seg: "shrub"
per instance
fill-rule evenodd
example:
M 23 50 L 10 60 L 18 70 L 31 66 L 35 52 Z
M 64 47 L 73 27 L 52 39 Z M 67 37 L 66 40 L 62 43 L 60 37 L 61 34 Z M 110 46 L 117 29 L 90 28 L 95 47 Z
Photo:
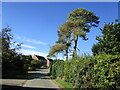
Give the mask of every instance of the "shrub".
M 60 78 L 67 82 L 71 83 L 75 88 L 120 88 L 120 56 L 118 55 L 111 55 L 102 53 L 99 55 L 97 55 L 93 57 L 89 56 L 83 57 L 79 57 L 72 59 L 68 61 L 62 62 L 58 61 L 53 64 L 52 67 L 51 71 L 51 75 L 55 78 L 59 77 Z
M 100 28 L 102 35 L 96 36 L 96 38 L 98 41 L 98 43 L 94 45 L 93 45 L 92 49 L 93 55 L 95 55 L 99 53 L 97 52 L 103 51 L 107 53 L 108 54 L 114 55 L 119 54 L 120 54 L 120 24 L 117 19 L 116 21 L 115 19 L 115 22 L 110 23 L 106 24 L 105 22 L 103 29 L 101 28 Z
M 36 60 L 32 60 L 30 65 L 33 70 L 37 68 L 40 68 L 41 62 L 40 62 Z
M 92 72 L 93 72 L 92 76 L 92 80 L 95 82 L 93 82 L 95 87 L 99 88 L 108 87 L 106 88 L 110 87 L 115 88 L 119 87 L 120 83 L 120 56 L 116 55 L 112 55 L 104 54 L 103 55 L 99 55 L 95 57 L 94 57 L 97 61 L 97 62 L 94 66 Z
M 59 77 L 63 78 L 64 65 L 64 61 L 56 61 L 51 67 L 50 72 L 51 70 L 50 74 L 52 75 L 52 78 L 56 78 Z

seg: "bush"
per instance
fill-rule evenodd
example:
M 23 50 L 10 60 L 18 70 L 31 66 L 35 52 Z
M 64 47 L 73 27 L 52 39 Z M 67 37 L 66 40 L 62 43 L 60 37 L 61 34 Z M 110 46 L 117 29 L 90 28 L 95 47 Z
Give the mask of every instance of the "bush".
M 62 62 L 58 61 L 56 62 L 52 65 L 51 74 L 54 77 L 52 78 L 56 78 L 58 77 L 62 79 L 67 82 L 71 83 L 75 88 L 120 88 L 120 56 L 118 55 L 112 55 L 106 54 L 102 53 L 104 54 L 97 55 L 93 57 L 88 56 L 84 57 L 78 57 L 68 61 Z
M 56 78 L 59 77 L 63 78 L 64 68 L 64 61 L 57 61 L 51 66 L 50 71 L 50 73 L 52 77 L 52 78 Z
M 34 70 L 37 68 L 40 68 L 41 62 L 40 62 L 36 60 L 32 60 L 30 65 L 33 71 Z
M 120 83 L 120 56 L 116 55 L 108 55 L 102 54 L 104 55 L 99 55 L 93 58 L 98 62 L 94 65 L 92 72 L 91 70 L 92 75 L 92 79 L 94 84 L 94 87 L 100 88 L 107 87 L 107 88 L 110 87 L 115 88 L 119 87 Z
M 27 72 L 28 70 L 31 65 L 31 61 L 33 60 L 31 55 L 22 55 L 23 65 L 24 63 L 24 68 Z
M 95 38 L 98 40 L 98 43 L 94 45 L 93 45 L 92 49 L 93 55 L 99 54 L 97 53 L 103 51 L 107 53 L 107 54 L 116 55 L 120 54 L 120 22 L 119 24 L 118 20 L 114 20 L 116 21 L 111 23 L 105 24 L 104 25 L 103 29 L 100 28 L 102 35 L 103 36 L 100 35 Z

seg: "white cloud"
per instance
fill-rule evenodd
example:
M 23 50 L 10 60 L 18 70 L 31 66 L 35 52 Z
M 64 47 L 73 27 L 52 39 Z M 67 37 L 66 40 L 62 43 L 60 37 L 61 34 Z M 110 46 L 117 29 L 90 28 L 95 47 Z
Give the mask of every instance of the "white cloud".
M 33 55 L 31 56 L 37 55 L 42 56 L 46 58 L 47 58 L 48 53 L 47 55 L 47 53 L 43 53 L 38 51 L 25 49 L 20 49 L 15 51 L 18 53 L 22 53 L 24 55 Z M 65 60 L 65 56 L 63 59 L 63 57 L 59 57 L 58 55 L 57 59 Z M 51 59 L 55 59 L 57 58 L 52 58 L 51 56 Z
M 15 38 L 20 40 L 23 41 L 35 44 L 46 45 L 48 45 L 46 43 L 36 40 L 24 37 L 21 37 L 17 35 L 15 35 Z
M 34 49 L 36 49 L 36 47 L 24 44 L 20 45 L 23 47 Z
M 43 53 L 38 51 L 25 49 L 19 49 L 21 50 L 17 50 L 16 52 L 21 53 L 24 55 L 37 55 L 46 57 L 48 54 L 47 53 Z
M 32 49 L 36 49 L 36 47 L 30 45 L 22 44 L 21 43 L 21 47 L 24 47 Z M 15 44 L 12 45 L 16 45 L 20 43 L 18 43 L 10 42 Z

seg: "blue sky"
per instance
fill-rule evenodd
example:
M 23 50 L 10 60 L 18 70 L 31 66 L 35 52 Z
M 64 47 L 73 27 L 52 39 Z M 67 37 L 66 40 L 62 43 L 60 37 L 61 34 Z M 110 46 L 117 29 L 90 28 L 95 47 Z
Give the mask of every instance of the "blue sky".
M 28 2 L 16 2 L 18 3 L 12 2 L 3 2 L 2 5 L 2 19 L 3 28 L 9 25 L 12 30 L 12 35 L 13 33 L 14 37 L 13 41 L 15 41 L 18 43 L 23 43 L 21 51 L 24 54 L 38 54 L 42 56 L 46 56 L 48 53 L 50 49 L 50 46 L 54 45 L 56 40 L 57 40 L 57 33 L 58 27 L 66 21 L 67 21 L 67 18 L 68 14 L 77 8 L 84 8 L 88 10 L 89 11 L 93 11 L 96 15 L 96 16 L 100 17 L 100 23 L 98 28 L 91 28 L 90 33 L 88 33 L 87 37 L 90 38 L 86 41 L 84 41 L 80 38 L 79 37 L 78 47 L 81 51 L 77 53 L 87 53 L 92 54 L 91 49 L 92 45 L 96 43 L 97 42 L 95 39 L 96 36 L 101 34 L 99 28 L 103 28 L 103 23 L 113 22 L 114 20 L 118 18 L 118 3 L 116 2 L 72 2 Z M 61 55 L 58 57 L 62 57 Z

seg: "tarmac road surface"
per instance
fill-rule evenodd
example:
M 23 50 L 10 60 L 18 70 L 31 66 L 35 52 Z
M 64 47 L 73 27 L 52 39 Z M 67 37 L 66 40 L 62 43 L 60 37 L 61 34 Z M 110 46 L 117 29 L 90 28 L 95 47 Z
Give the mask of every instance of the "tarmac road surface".
M 59 88 L 58 85 L 55 84 L 50 78 L 47 74 L 49 71 L 49 69 L 41 69 L 37 71 L 28 72 L 30 73 L 34 73 L 34 75 L 30 78 L 35 78 L 31 80 L 27 80 L 27 82 L 22 86 L 26 87 L 30 87 L 43 88 Z
M 13 87 L 18 88 L 16 87 L 21 88 L 26 90 L 29 89 L 34 89 L 32 90 L 38 89 L 42 89 L 42 90 L 47 88 L 48 89 L 60 89 L 60 87 L 52 81 L 48 75 L 49 69 L 47 68 L 41 68 L 43 69 L 39 69 L 32 71 L 27 72 L 30 74 L 30 77 L 26 78 L 18 79 L 2 79 L 2 83 L 3 89 L 6 88 L 11 88 L 12 90 Z

